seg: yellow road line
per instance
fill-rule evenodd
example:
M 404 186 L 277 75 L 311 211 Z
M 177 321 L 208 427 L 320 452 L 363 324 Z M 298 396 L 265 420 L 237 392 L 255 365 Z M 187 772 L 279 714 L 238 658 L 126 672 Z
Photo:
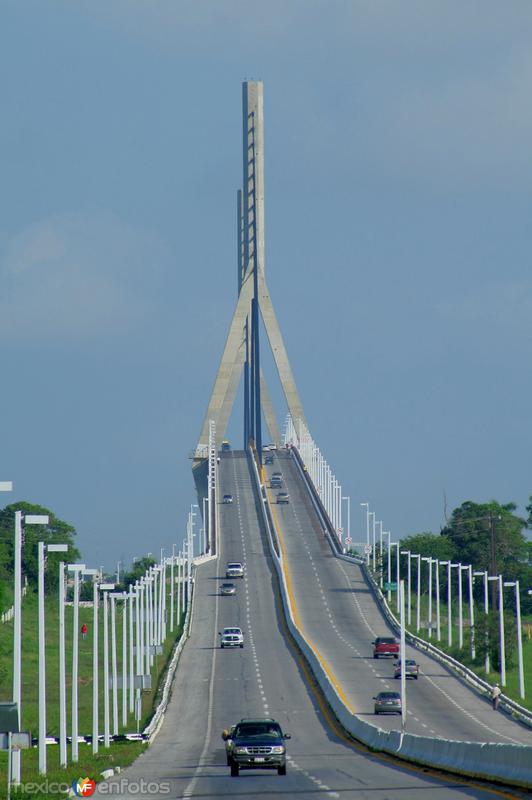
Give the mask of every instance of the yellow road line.
M 271 511 L 279 542 L 282 556 L 283 568 L 288 596 L 295 625 L 314 653 L 345 706 L 353 713 L 355 713 L 354 708 L 348 700 L 340 684 L 331 668 L 319 651 L 310 638 L 304 631 L 294 595 L 291 575 L 288 566 L 285 546 L 278 521 L 274 505 L 271 501 L 270 490 L 266 488 Z

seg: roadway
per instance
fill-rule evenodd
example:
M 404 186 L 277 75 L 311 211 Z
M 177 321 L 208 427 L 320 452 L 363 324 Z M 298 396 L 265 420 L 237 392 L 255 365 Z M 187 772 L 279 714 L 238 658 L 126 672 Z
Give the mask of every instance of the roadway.
M 220 498 L 225 492 L 233 494 L 233 505 L 220 505 L 221 530 L 219 560 L 203 564 L 196 571 L 195 598 L 191 635 L 183 650 L 172 688 L 172 694 L 162 727 L 154 743 L 135 763 L 108 782 L 158 783 L 158 792 L 129 793 L 126 783 L 121 784 L 120 797 L 228 798 L 341 798 L 347 800 L 383 800 L 392 797 L 449 800 L 520 796 L 517 792 L 504 793 L 456 778 L 430 774 L 427 770 L 404 766 L 387 757 L 368 753 L 364 748 L 344 738 L 335 727 L 328 710 L 308 683 L 305 666 L 288 641 L 279 607 L 276 579 L 265 535 L 259 520 L 248 461 L 242 452 L 222 453 L 219 469 Z M 293 738 L 288 742 L 288 775 L 264 771 L 246 771 L 231 779 L 220 732 L 244 716 L 272 715 Z M 245 562 L 245 579 L 235 581 L 238 593 L 233 597 L 220 597 L 218 589 L 225 577 L 224 566 L 229 559 Z M 218 630 L 236 624 L 244 630 L 245 649 L 221 650 L 218 644 Z M 115 787 L 107 786 L 95 796 L 110 795 Z
M 273 503 L 272 507 L 284 544 L 287 566 L 291 576 L 295 600 L 304 633 L 325 659 L 345 694 L 348 705 L 358 716 L 385 729 L 401 729 L 400 715 L 374 715 L 372 697 L 382 690 L 398 691 L 399 680 L 395 680 L 392 659 L 372 659 L 372 641 L 379 635 L 394 634 L 376 602 L 360 567 L 337 558 L 333 555 L 294 459 L 287 450 L 279 450 L 274 455 L 274 464 L 265 468 L 269 477 L 274 470 L 283 472 L 284 487 L 291 497 L 288 505 Z M 531 731 L 500 712 L 493 712 L 490 702 L 480 697 L 461 680 L 439 663 L 408 645 L 406 656 L 414 659 L 420 664 L 420 679 L 407 681 L 407 731 L 416 734 L 449 739 L 532 744 Z M 269 490 L 270 500 L 275 501 L 276 490 Z

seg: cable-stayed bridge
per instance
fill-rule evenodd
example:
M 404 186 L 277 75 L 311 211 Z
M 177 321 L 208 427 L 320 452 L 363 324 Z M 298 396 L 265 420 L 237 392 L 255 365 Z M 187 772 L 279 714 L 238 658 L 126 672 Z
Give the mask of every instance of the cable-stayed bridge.
M 181 654 L 163 724 L 148 751 L 123 774 L 133 781 L 142 776 L 169 783 L 172 797 L 288 797 L 386 798 L 391 796 L 445 798 L 515 796 L 512 789 L 494 790 L 482 777 L 520 786 L 532 783 L 531 729 L 516 715 L 494 711 L 483 689 L 441 655 L 409 638 L 402 652 L 420 664 L 420 677 L 402 688 L 404 715 L 374 715 L 374 698 L 379 692 L 399 690 L 391 661 L 373 659 L 373 642 L 377 636 L 398 636 L 396 603 L 388 604 L 368 568 L 367 558 L 347 557 L 338 534 L 342 497 L 311 436 L 266 281 L 264 254 L 264 167 L 263 88 L 259 81 L 243 84 L 243 184 L 237 198 L 238 244 L 236 305 L 193 458 L 193 472 L 201 509 L 205 509 L 206 551 L 196 566 L 190 636 Z M 259 769 L 231 776 L 221 732 L 245 717 L 273 717 L 292 737 L 287 744 L 287 775 Z M 276 417 L 260 359 L 267 337 L 289 414 L 283 432 Z M 222 444 L 240 384 L 244 392 L 241 448 Z M 233 597 L 219 594 L 227 561 L 243 562 L 244 574 Z M 229 651 L 220 647 L 219 632 L 228 625 L 242 628 L 245 647 Z M 274 447 L 263 450 L 263 424 Z M 274 473 L 281 473 L 281 489 L 275 487 Z

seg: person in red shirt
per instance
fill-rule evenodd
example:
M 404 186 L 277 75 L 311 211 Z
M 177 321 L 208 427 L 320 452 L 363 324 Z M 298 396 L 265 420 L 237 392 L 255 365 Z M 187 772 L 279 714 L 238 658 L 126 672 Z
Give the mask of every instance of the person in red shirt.
M 81 630 L 82 638 L 85 640 L 87 638 L 88 628 L 86 623 L 83 623 L 82 627 L 81 625 Z

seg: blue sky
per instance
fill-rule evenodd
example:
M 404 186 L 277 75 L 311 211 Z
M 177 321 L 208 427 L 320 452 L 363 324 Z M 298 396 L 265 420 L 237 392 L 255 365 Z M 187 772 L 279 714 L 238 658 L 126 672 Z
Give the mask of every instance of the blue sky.
M 350 1 L 186 2 L 112 0 L 71 3 L 3 1 L 0 7 L 0 74 L 2 189 L 0 196 L 0 350 L 3 376 L 1 478 L 15 481 L 14 497 L 44 504 L 75 525 L 86 563 L 112 563 L 182 541 L 188 505 L 195 500 L 188 456 L 196 442 L 236 298 L 235 194 L 241 180 L 241 81 L 251 78 L 264 80 L 266 128 L 266 274 L 313 435 L 356 506 L 366 499 L 395 536 L 441 527 L 445 492 L 449 509 L 466 500 L 515 500 L 522 511 L 532 490 L 530 416 L 532 336 L 531 204 L 532 196 L 532 8 L 529 2 Z M 241 440 L 241 420 L 235 416 L 229 434 L 236 444 Z M 353 512 L 353 522 L 363 531 L 363 515 Z M 274 387 L 280 418 L 286 412 Z

